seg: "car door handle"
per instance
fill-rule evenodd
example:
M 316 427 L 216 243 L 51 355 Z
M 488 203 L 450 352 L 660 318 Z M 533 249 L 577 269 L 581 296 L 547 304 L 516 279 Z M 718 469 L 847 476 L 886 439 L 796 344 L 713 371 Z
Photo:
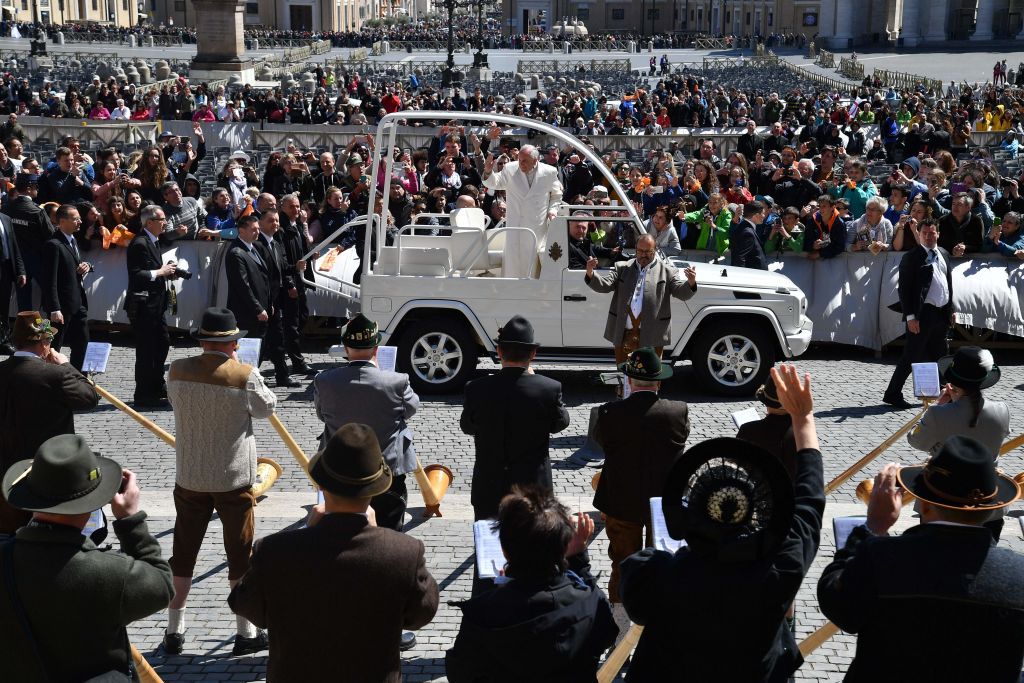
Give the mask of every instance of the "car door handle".
M 586 301 L 586 296 L 582 295 L 567 295 L 563 297 L 563 301 Z

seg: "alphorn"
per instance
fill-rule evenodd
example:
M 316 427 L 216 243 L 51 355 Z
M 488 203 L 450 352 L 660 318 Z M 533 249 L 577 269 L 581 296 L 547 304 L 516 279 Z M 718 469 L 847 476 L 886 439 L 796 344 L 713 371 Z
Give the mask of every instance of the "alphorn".
M 826 485 L 825 490 L 826 495 L 835 491 L 854 475 L 892 445 L 922 418 L 932 399 L 924 399 L 924 406 L 920 413 L 910 420 L 891 436 Z M 599 671 L 599 682 L 605 683 L 613 680 L 638 640 L 643 630 L 642 626 L 633 624 L 627 634 L 611 653 Z M 800 652 L 805 656 L 840 631 L 831 621 L 826 623 L 799 644 Z M 636 636 L 631 644 L 626 642 L 634 631 Z M 609 669 L 606 678 L 600 678 L 605 669 Z M 609 667 L 617 661 L 613 671 Z
M 1024 445 L 1024 434 L 1022 434 L 1004 443 L 1001 447 L 999 453 L 1000 456 L 1004 455 L 1017 448 Z
M 130 645 L 131 654 L 140 683 L 163 683 L 163 680 L 134 645 Z
M 598 671 L 597 676 L 598 683 L 612 683 L 628 657 L 638 643 L 644 627 L 637 624 L 632 624 L 620 643 L 612 652 Z

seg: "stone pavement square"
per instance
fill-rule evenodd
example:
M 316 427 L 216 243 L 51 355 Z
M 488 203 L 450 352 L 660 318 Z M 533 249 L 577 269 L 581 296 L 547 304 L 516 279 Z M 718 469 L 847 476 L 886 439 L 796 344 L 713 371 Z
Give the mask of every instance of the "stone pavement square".
M 461 614 L 447 603 L 468 598 L 472 573 L 472 514 L 468 503 L 473 460 L 473 441 L 458 430 L 461 395 L 424 396 L 422 410 L 411 420 L 421 463 L 444 463 L 456 476 L 444 505 L 445 518 L 421 519 L 422 502 L 412 477 L 407 532 L 425 542 L 428 566 L 441 588 L 441 606 L 434 621 L 419 633 L 417 647 L 403 655 L 403 673 L 407 681 L 444 681 L 444 654 L 457 633 Z M 813 375 L 816 415 L 828 482 L 914 416 L 916 411 L 891 411 L 880 404 L 880 396 L 896 359 L 895 351 L 876 359 L 870 352 L 842 347 L 814 348 L 796 364 Z M 132 641 L 167 681 L 265 681 L 266 655 L 236 658 L 229 655 L 236 622 L 226 605 L 227 575 L 218 522 L 210 525 L 196 571 L 196 582 L 190 596 L 188 641 L 183 656 L 165 657 L 159 647 L 166 619 L 166 610 L 134 624 L 128 629 Z M 174 518 L 170 495 L 174 478 L 174 451 L 103 400 L 98 410 L 75 417 L 77 429 L 96 449 L 138 472 L 143 490 L 143 508 L 151 511 L 150 526 L 169 556 Z M 553 437 L 551 454 L 556 492 L 571 507 L 592 511 L 590 482 L 595 470 L 568 462 L 568 457 L 584 443 L 590 408 L 611 399 L 611 389 L 598 382 L 599 366 L 580 367 L 550 366 L 538 370 L 561 381 L 573 422 L 567 430 Z M 284 468 L 284 473 L 257 509 L 258 537 L 299 524 L 315 498 L 307 480 L 266 420 L 257 421 L 254 426 L 261 454 L 275 458 Z M 884 455 L 829 497 L 820 552 L 796 600 L 800 639 L 824 623 L 815 598 L 816 580 L 834 553 L 830 516 L 863 513 L 853 494 L 858 482 L 873 475 L 885 461 L 917 462 L 924 459 L 901 440 Z M 691 413 L 690 443 L 735 433 L 729 413 L 758 405 L 752 400 L 727 400 L 706 395 L 696 384 L 691 369 L 684 365 L 662 389 L 666 397 L 689 401 Z M 306 377 L 299 389 L 277 390 L 280 418 L 308 455 L 314 453 L 322 426 L 312 408 L 312 389 Z M 797 680 L 839 681 L 853 656 L 854 637 L 840 633 L 811 656 L 797 674 Z M 119 335 L 115 335 L 109 374 L 97 378 L 100 385 L 122 398 L 131 398 L 134 351 Z M 995 357 L 1003 369 L 1002 382 L 985 392 L 988 397 L 1018 405 L 1016 398 L 1024 383 L 1024 354 L 998 350 Z M 606 537 L 600 525 L 590 548 L 592 564 L 604 584 L 609 574 Z M 1003 542 L 1018 550 L 1024 550 L 1020 526 L 1013 522 L 1004 529 Z M 145 410 L 145 414 L 173 434 L 173 413 L 169 410 Z M 1002 468 L 1013 475 L 1024 469 L 1021 450 L 1003 457 Z M 171 360 L 198 352 L 185 340 L 171 349 Z M 318 370 L 335 363 L 325 353 L 307 355 Z M 901 524 L 914 524 L 911 511 L 905 510 Z M 1012 435 L 1023 430 L 1019 421 L 1010 426 Z M 489 362 L 481 364 L 480 374 L 494 368 Z M 339 618 L 359 619 L 357 614 L 339 614 Z

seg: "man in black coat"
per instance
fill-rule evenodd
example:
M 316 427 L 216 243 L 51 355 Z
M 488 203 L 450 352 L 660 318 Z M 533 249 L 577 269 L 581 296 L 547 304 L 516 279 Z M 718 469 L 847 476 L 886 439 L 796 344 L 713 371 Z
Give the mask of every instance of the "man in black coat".
M 620 369 L 626 376 L 630 391 L 627 398 L 602 405 L 599 409 L 594 437 L 605 453 L 605 461 L 594 499 L 594 507 L 604 513 L 612 568 L 608 588 L 609 600 L 621 611 L 619 588 L 621 561 L 645 547 L 645 526 L 648 539 L 652 537 L 649 498 L 661 496 L 671 466 L 682 452 L 689 433 L 688 407 L 686 403 L 658 398 L 661 381 L 672 376 L 672 366 L 663 364 L 654 349 L 646 347 L 633 352 Z
M 238 238 L 232 242 L 225 257 L 225 266 L 228 283 L 227 308 L 234 312 L 239 327 L 248 331 L 248 337 L 263 339 L 267 333 L 271 312 L 274 308 L 271 292 L 271 282 L 268 265 L 255 245 L 260 233 L 258 219 L 253 215 L 241 217 L 238 222 Z
M 764 149 L 764 141 L 756 132 L 756 124 L 753 120 L 749 120 L 746 125 L 746 132 L 738 138 L 737 145 L 737 152 L 743 154 L 748 162 L 753 162 L 757 152 Z
M 89 340 L 87 298 L 83 282 L 85 277 L 92 269 L 90 264 L 82 260 L 80 248 L 75 235 L 82 223 L 78 210 L 73 205 L 63 204 L 56 210 L 58 232 L 43 246 L 43 308 L 48 311 L 52 322 L 63 326 L 54 339 L 53 348 L 58 351 L 64 343 L 71 347 L 71 363 L 77 369 L 81 370 Z
M 302 215 L 298 196 L 291 194 L 281 198 L 279 211 L 280 229 L 275 237 L 283 248 L 285 264 L 284 274 L 291 279 L 294 289 L 284 289 L 278 297 L 278 303 L 282 310 L 285 351 L 291 361 L 293 373 L 306 374 L 311 370 L 303 358 L 300 345 L 301 339 L 301 331 L 308 317 L 308 306 L 306 296 L 307 285 L 303 282 L 303 278 L 313 281 L 312 265 L 303 259 L 311 247 L 306 236 L 308 227 Z
M 737 439 L 716 439 L 692 446 L 673 468 L 662 499 L 666 525 L 671 538 L 688 542 L 674 554 L 649 547 L 622 562 L 621 597 L 627 613 L 634 622 L 645 627 L 632 659 L 627 680 L 631 683 L 665 680 L 665 671 L 672 671 L 678 680 L 784 683 L 803 661 L 785 615 L 817 553 L 825 501 L 822 460 L 815 429 L 810 381 L 802 382 L 791 365 L 773 369 L 781 401 L 793 418 L 798 467 L 795 488 L 780 464 L 760 448 Z M 683 506 L 683 488 L 689 488 L 689 505 Z M 754 508 L 764 511 L 755 519 Z
M 156 204 L 142 208 L 140 219 L 141 230 L 129 245 L 126 258 L 129 282 L 124 305 L 136 338 L 135 384 L 134 401 L 137 406 L 150 407 L 166 404 L 166 385 L 164 379 L 164 365 L 169 349 L 169 338 L 165 317 L 169 301 L 168 283 L 176 277 L 177 266 L 174 261 L 163 262 L 159 238 L 164 231 L 166 218 L 163 209 Z
M 823 614 L 846 632 L 857 634 L 857 650 L 844 681 L 880 681 L 890 677 L 879 673 L 893 667 L 893 643 L 899 643 L 900 680 L 911 682 L 950 683 L 965 681 L 1018 681 L 1024 659 L 1024 556 L 1007 548 L 997 547 L 984 523 L 1019 497 L 1019 487 L 1008 477 L 997 471 L 992 452 L 970 437 L 954 436 L 924 465 L 900 468 L 890 463 L 876 477 L 864 525 L 854 528 L 818 581 L 818 598 Z M 921 523 L 898 536 L 889 536 L 889 529 L 899 518 L 905 490 L 916 496 Z
M 549 456 L 549 435 L 560 432 L 569 425 L 570 417 L 562 402 L 560 382 L 535 374 L 529 366 L 540 344 L 534 343 L 533 327 L 524 317 L 514 316 L 499 332 L 497 343 L 502 369 L 497 373 L 467 383 L 460 423 L 463 432 L 475 437 L 475 457 L 471 496 L 475 519 L 487 519 L 496 516 L 499 502 L 515 484 L 533 484 L 552 489 L 552 477 Z
M 12 338 L 18 354 L 0 363 L 0 478 L 14 462 L 33 457 L 39 446 L 52 436 L 74 433 L 74 411 L 90 410 L 98 404 L 98 394 L 86 377 L 72 367 L 64 356 L 52 350 L 51 342 L 56 331 L 36 310 L 19 313 L 15 321 Z M 0 534 L 11 533 L 31 519 L 29 513 L 12 508 L 0 499 Z
M 581 213 L 578 221 L 574 215 L 574 220 L 570 221 L 568 228 L 569 238 L 567 242 L 569 267 L 570 270 L 585 270 L 588 261 L 592 258 L 602 258 L 609 259 L 615 262 L 627 259 L 621 255 L 621 247 L 609 248 L 597 245 L 587 236 L 590 224 L 588 220 L 591 216 Z
M 299 383 L 290 379 L 284 348 L 284 332 L 280 302 L 283 292 L 297 290 L 292 275 L 285 274 L 288 267 L 283 245 L 275 237 L 280 229 L 279 210 L 272 209 L 262 213 L 258 221 L 259 235 L 254 242 L 254 246 L 267 267 L 270 286 L 270 299 L 273 305 L 267 325 L 267 331 L 261 346 L 260 360 L 270 359 L 274 366 L 276 377 L 276 387 L 298 387 Z
M 18 308 L 21 311 L 33 309 L 31 281 L 34 281 L 42 289 L 42 254 L 44 245 L 53 235 L 55 231 L 45 211 L 35 203 L 35 198 L 38 193 L 38 175 L 19 172 L 15 180 L 15 187 L 9 192 L 3 213 L 10 216 L 13 230 L 24 265 L 28 282 L 17 290 Z
M 939 245 L 939 227 L 936 221 L 929 219 L 922 222 L 918 229 L 918 246 L 905 253 L 900 262 L 898 287 L 899 297 L 898 309 L 906 322 L 907 333 L 902 355 L 894 371 L 883 397 L 883 402 L 901 408 L 909 407 L 902 394 L 904 385 L 911 372 L 913 363 L 936 361 L 947 353 L 947 338 L 953 314 L 952 301 L 952 269 L 948 252 Z
M 766 210 L 762 202 L 755 200 L 744 205 L 743 210 L 744 218 L 737 224 L 732 225 L 729 236 L 731 255 L 731 265 L 735 266 L 768 270 L 767 260 L 762 246 L 757 236 L 757 226 L 763 222 Z
M 10 342 L 8 319 L 12 289 L 25 287 L 27 281 L 25 268 L 17 240 L 14 233 L 10 218 L 0 213 L 0 351 L 8 355 L 13 353 L 14 349 Z
M 762 386 L 755 392 L 755 397 L 765 406 L 766 414 L 764 418 L 747 422 L 740 426 L 737 433 L 737 438 L 757 444 L 780 459 L 791 478 L 795 479 L 797 468 L 795 439 L 790 415 L 786 412 L 778 398 L 777 390 L 773 378 L 769 375 Z
M 43 202 L 53 201 L 64 204 L 76 203 L 83 201 L 92 201 L 93 195 L 91 183 L 83 167 L 83 162 L 75 161 L 72 150 L 66 147 L 59 147 L 56 151 L 56 167 L 47 170 L 39 180 L 39 200 Z

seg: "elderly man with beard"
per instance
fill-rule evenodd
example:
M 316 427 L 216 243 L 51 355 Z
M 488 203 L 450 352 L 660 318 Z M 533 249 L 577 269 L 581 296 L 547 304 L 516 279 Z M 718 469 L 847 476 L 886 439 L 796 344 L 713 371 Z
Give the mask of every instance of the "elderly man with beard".
M 502 276 L 517 278 L 530 277 L 538 268 L 537 252 L 545 247 L 548 224 L 556 215 L 562 203 L 562 186 L 558 178 L 558 169 L 539 162 L 540 154 L 536 147 L 525 144 L 519 151 L 516 162 L 506 163 L 501 170 L 494 172 L 495 160 L 493 154 L 489 154 L 484 164 L 483 183 L 490 190 L 506 190 L 507 204 L 506 225 L 510 227 L 527 228 L 536 235 L 535 243 L 521 231 L 511 231 L 506 234 L 503 258 Z

